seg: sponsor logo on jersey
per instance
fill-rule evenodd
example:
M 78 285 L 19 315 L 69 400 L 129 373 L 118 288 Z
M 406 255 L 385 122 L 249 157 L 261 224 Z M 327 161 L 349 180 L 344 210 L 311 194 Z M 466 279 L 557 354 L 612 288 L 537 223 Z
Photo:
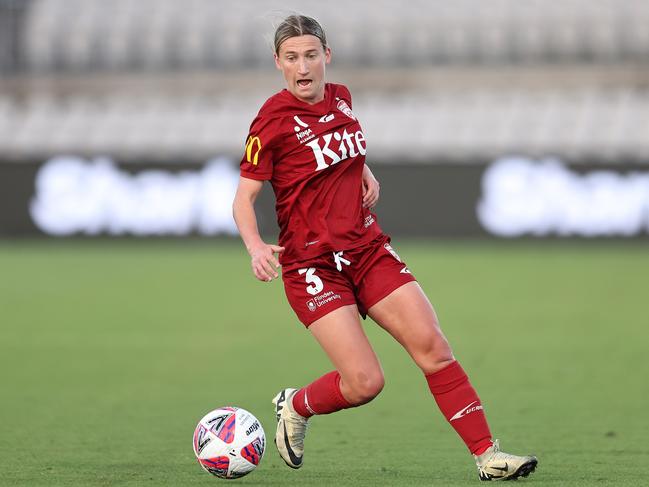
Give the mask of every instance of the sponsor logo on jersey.
M 315 135 L 312 130 L 311 128 L 306 129 L 306 130 L 296 133 L 297 140 L 302 144 L 312 139 Z
M 334 119 L 335 115 L 333 114 L 329 114 L 322 116 L 318 121 L 321 123 L 327 123 Z
M 245 146 L 246 159 L 248 163 L 252 163 L 254 165 L 258 165 L 258 160 L 259 152 L 261 151 L 262 145 L 259 137 L 255 136 L 249 136 Z
M 343 100 L 337 98 L 335 99 L 339 100 L 337 104 L 337 108 L 347 116 L 353 120 L 357 120 L 356 119 L 351 109 L 347 103 Z
M 373 216 L 371 215 L 369 215 L 365 217 L 364 222 L 364 228 L 367 228 L 374 223 L 375 223 L 375 220 Z
M 293 118 L 298 125 L 303 128 L 308 128 L 309 125 L 301 120 L 296 114 Z M 299 127 L 295 127 L 294 129 L 297 133 L 300 129 Z
M 318 308 L 313 300 L 309 300 L 307 303 L 307 308 L 308 306 L 309 311 L 313 312 Z
M 303 122 L 296 114 L 293 118 L 298 125 L 294 126 L 294 130 L 296 133 L 297 140 L 302 144 L 311 139 L 315 136 L 312 130 L 307 123 Z
M 346 129 L 341 133 L 337 132 L 329 133 L 317 138 L 306 144 L 313 150 L 317 165 L 316 171 L 320 171 L 349 158 L 366 154 L 366 146 L 363 132 L 360 130 L 354 133 L 348 133 Z

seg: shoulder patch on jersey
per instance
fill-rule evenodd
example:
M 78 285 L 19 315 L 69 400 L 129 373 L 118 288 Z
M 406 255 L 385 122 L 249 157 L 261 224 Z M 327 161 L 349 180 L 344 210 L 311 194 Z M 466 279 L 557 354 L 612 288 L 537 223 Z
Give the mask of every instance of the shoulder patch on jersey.
M 344 100 L 337 97 L 336 99 L 338 100 L 336 105 L 338 109 L 351 119 L 356 120 L 356 119 L 351 109 L 348 104 Z
M 252 163 L 253 165 L 257 165 L 258 163 L 259 152 L 261 151 L 262 145 L 260 138 L 257 136 L 249 136 L 245 146 L 246 159 L 248 163 Z

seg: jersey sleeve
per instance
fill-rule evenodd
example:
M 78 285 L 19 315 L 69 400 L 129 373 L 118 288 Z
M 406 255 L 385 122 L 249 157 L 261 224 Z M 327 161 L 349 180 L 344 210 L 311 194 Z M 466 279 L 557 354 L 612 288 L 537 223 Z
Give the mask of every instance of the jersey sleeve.
M 240 171 L 241 175 L 247 178 L 259 180 L 271 180 L 273 173 L 273 148 L 276 137 L 276 132 L 273 128 L 273 121 L 259 114 L 252 122 L 248 136 L 245 143 L 244 153 L 240 165 Z

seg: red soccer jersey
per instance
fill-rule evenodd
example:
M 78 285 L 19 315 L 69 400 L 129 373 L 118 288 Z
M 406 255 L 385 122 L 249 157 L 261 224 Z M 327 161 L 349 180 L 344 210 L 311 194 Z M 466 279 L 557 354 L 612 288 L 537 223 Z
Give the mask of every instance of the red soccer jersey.
M 366 244 L 382 233 L 374 215 L 362 207 L 362 173 L 365 161 L 366 145 L 363 132 L 351 109 L 351 96 L 347 88 L 341 85 L 326 83 L 324 101 L 311 105 L 298 99 L 287 90 L 283 90 L 267 100 L 252 123 L 241 163 L 241 175 L 246 178 L 270 181 L 276 197 L 276 212 L 280 231 L 279 244 L 286 248 L 279 261 L 283 264 L 302 261 L 329 252 L 350 249 Z

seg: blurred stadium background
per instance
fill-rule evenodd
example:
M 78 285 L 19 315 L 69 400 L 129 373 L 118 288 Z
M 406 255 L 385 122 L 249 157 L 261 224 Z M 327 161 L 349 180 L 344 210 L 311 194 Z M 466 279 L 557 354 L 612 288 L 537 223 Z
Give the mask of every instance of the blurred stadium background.
M 398 7 L 388 1 L 310 1 L 140 0 L 0 0 L 0 163 L 4 204 L 14 212 L 0 220 L 3 234 L 129 233 L 133 234 L 234 233 L 228 214 L 234 174 L 249 124 L 263 101 L 284 85 L 272 62 L 272 32 L 279 20 L 292 11 L 307 12 L 322 21 L 335 55 L 328 79 L 350 85 L 355 109 L 366 130 L 370 162 L 389 181 L 382 220 L 393 233 L 411 235 L 496 235 L 553 234 L 629 236 L 647 233 L 649 200 L 645 168 L 649 158 L 649 4 L 642 0 L 576 0 L 412 1 Z M 130 191 L 105 181 L 151 168 L 172 170 L 204 168 L 208 161 L 225 163 L 209 165 L 216 172 L 193 183 L 209 187 L 209 202 L 201 201 L 202 213 L 183 219 L 177 215 L 188 212 L 188 196 L 158 171 L 158 183 L 144 177 L 131 180 Z M 138 206 L 155 207 L 145 195 L 174 192 L 182 196 L 166 198 L 167 208 L 127 223 L 116 217 L 82 215 L 70 208 L 88 206 L 119 214 L 114 200 L 90 201 L 99 190 L 80 192 L 89 182 L 117 193 L 140 194 Z M 413 216 L 417 226 L 398 217 L 406 204 L 423 209 Z M 261 216 L 263 232 L 273 231 L 273 210 Z M 59 164 L 37 177 L 37 169 L 54 158 Z M 175 220 L 157 225 L 150 220 Z M 417 194 L 416 201 L 403 196 Z
M 542 485 L 641 485 L 646 484 L 648 376 L 646 308 L 649 218 L 649 3 L 645 0 L 414 0 L 410 1 L 114 0 L 0 0 L 0 385 L 0 485 L 212 485 L 213 481 L 195 465 L 189 442 L 195 423 L 207 410 L 228 403 L 251 409 L 262 421 L 270 438 L 274 421 L 268 403 L 279 387 L 302 384 L 331 367 L 285 303 L 281 284 L 263 285 L 248 274 L 248 256 L 237 238 L 114 239 L 109 236 L 236 236 L 230 208 L 247 130 L 262 102 L 284 84 L 272 61 L 271 39 L 275 24 L 293 10 L 321 20 L 334 53 L 328 80 L 348 84 L 368 142 L 368 162 L 383 185 L 378 219 L 435 304 L 446 333 L 481 394 L 495 433 L 506 450 L 538 453 L 542 463 L 532 482 Z M 469 457 L 437 413 L 418 372 L 395 343 L 373 325 L 366 329 L 381 358 L 388 382 L 384 392 L 369 406 L 312 422 L 308 468 L 287 472 L 271 446 L 258 472 L 238 482 L 251 485 L 466 485 L 477 480 Z M 275 233 L 272 195 L 267 190 L 258 205 L 261 231 Z M 276 349 L 288 345 L 299 368 L 277 359 Z

